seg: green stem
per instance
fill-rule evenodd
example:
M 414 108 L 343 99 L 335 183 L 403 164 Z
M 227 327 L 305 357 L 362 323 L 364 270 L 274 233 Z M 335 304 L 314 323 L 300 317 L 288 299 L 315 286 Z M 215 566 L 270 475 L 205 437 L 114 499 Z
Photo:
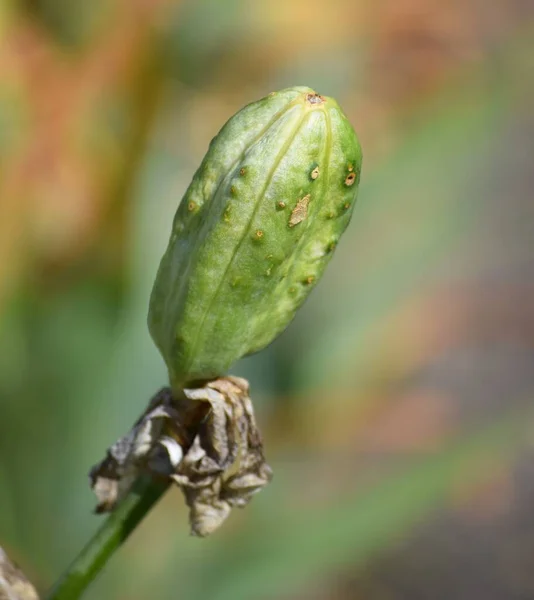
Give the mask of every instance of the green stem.
M 168 481 L 155 479 L 144 474 L 136 481 L 128 494 L 106 520 L 93 537 L 81 551 L 66 571 L 60 578 L 46 596 L 46 600 L 73 600 L 78 599 L 86 588 L 104 566 L 113 553 L 122 544 L 169 487 Z

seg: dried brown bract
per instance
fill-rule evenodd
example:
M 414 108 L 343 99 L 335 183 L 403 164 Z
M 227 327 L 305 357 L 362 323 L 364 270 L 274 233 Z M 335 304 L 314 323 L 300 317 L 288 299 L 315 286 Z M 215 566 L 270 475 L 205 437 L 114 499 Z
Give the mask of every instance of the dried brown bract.
M 170 388 L 163 388 L 153 397 L 144 413 L 129 432 L 109 448 L 105 459 L 93 468 L 90 475 L 91 485 L 98 498 L 97 512 L 111 511 L 130 488 L 141 472 L 168 478 L 180 487 L 190 508 L 191 532 L 196 535 L 205 536 L 216 530 L 229 514 L 232 507 L 243 507 L 250 501 L 251 497 L 270 481 L 273 473 L 264 458 L 261 437 L 255 421 L 252 404 L 248 394 L 248 381 L 235 377 L 222 377 L 198 386 L 184 389 L 180 397 L 173 396 Z
M 4 551 L 0 546 L 0 600 L 39 600 L 38 594 L 33 586 L 26 577 L 19 567 L 12 563 Z

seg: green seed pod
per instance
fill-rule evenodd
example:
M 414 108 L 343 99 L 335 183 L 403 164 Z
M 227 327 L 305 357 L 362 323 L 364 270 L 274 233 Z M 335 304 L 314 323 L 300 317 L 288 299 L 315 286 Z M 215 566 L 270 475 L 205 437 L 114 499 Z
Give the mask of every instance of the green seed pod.
M 172 386 L 179 387 L 189 382 L 220 376 L 238 359 L 263 348 L 285 329 L 322 274 L 341 235 L 348 225 L 356 199 L 362 159 L 361 149 L 354 130 L 334 99 L 321 96 L 307 87 L 294 87 L 277 92 L 246 106 L 230 119 L 213 140 L 176 213 L 168 247 L 162 259 L 151 296 L 148 328 L 168 367 Z

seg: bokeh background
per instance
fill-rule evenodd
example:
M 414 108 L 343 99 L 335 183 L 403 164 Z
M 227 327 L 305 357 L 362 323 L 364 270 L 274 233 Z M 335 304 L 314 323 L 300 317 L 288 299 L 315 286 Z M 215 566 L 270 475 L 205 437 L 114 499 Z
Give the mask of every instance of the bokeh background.
M 50 585 L 99 525 L 86 475 L 111 442 L 125 432 L 167 376 L 146 329 L 148 296 L 175 209 L 209 142 L 227 118 L 246 103 L 289 85 L 307 85 L 338 99 L 358 133 L 364 149 L 362 184 L 353 220 L 325 276 L 287 331 L 269 349 L 234 366 L 232 373 L 249 378 L 274 480 L 244 511 L 237 511 L 211 539 L 190 538 L 180 491 L 169 492 L 89 590 L 87 599 L 245 599 L 524 600 L 534 598 L 534 196 L 534 6 L 530 0 L 268 0 L 115 0 L 78 3 L 67 0 L 5 0 L 0 5 L 0 542 L 42 590 Z

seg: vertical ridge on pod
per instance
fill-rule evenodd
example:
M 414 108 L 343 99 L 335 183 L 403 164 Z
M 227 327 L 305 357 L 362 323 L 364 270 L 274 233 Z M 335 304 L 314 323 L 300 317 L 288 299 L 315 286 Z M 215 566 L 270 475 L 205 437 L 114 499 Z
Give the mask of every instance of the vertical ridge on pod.
M 284 153 L 293 140 L 295 135 L 299 129 L 307 115 L 306 113 L 301 116 L 292 133 L 285 141 L 281 149 L 276 156 L 273 163 L 269 168 L 263 187 L 261 189 L 259 196 L 255 201 L 253 211 L 233 253 L 213 296 L 211 301 L 207 305 L 202 320 L 199 325 L 197 335 L 192 344 L 192 350 L 190 358 L 191 363 L 194 359 L 198 344 L 199 337 L 202 333 L 204 323 L 209 313 L 221 290 L 221 288 L 226 282 L 226 277 L 232 266 L 235 258 L 242 246 L 251 228 L 255 216 L 259 208 L 261 201 L 280 162 Z M 262 235 L 257 237 L 263 237 L 263 232 Z

